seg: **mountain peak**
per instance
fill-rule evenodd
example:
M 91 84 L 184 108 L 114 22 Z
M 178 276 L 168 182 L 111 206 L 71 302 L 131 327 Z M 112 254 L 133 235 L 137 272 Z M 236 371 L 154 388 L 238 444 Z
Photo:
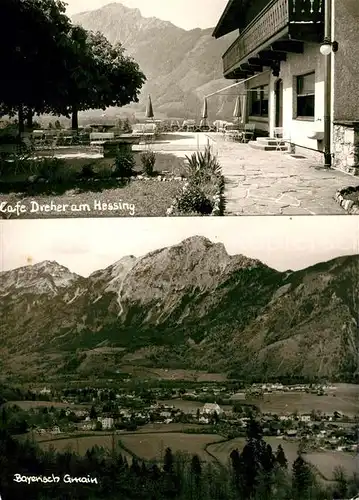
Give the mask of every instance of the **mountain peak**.
M 1 272 L 1 281 L 0 292 L 7 294 L 12 293 L 16 290 L 16 294 L 22 291 L 26 293 L 36 294 L 49 293 L 53 295 L 57 294 L 59 289 L 67 287 L 79 278 L 78 274 L 73 273 L 66 267 L 59 264 L 55 261 L 46 260 L 35 264 L 23 266 L 9 271 Z
M 235 39 L 235 33 L 217 40 L 211 36 L 211 29 L 198 28 L 187 30 L 177 26 L 169 21 L 153 17 L 144 17 L 139 9 L 112 2 L 96 10 L 84 12 L 73 16 L 73 22 L 88 30 L 102 32 L 111 43 L 120 43 L 128 55 L 136 61 L 147 79 L 141 90 L 138 103 L 133 103 L 123 108 L 120 112 L 124 117 L 144 112 L 147 101 L 147 95 L 151 94 L 155 112 L 158 118 L 179 119 L 196 118 L 200 121 L 204 95 L 214 92 L 227 85 L 227 81 L 223 78 L 222 55 Z M 234 105 L 233 98 L 218 95 L 213 102 L 210 119 L 231 119 Z M 118 108 L 108 108 L 107 116 L 118 116 Z

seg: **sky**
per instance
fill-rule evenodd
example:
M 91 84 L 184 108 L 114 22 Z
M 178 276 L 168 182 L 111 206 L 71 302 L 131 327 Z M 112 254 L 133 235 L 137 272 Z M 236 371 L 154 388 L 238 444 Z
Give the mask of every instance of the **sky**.
M 143 17 L 154 17 L 171 22 L 175 25 L 187 30 L 199 27 L 204 28 L 215 27 L 226 5 L 228 0 L 121 0 L 119 3 L 131 8 L 139 8 Z M 70 16 L 76 13 L 97 9 L 109 3 L 115 3 L 110 0 L 63 0 L 68 4 L 67 12 Z
M 357 217 L 341 216 L 300 216 L 296 217 L 276 216 L 251 217 L 132 218 L 64 219 L 4 220 L 0 221 L 0 269 L 4 271 L 45 260 L 54 260 L 80 275 L 87 276 L 93 271 L 105 268 L 127 255 L 141 256 L 154 250 L 179 243 L 185 238 L 196 235 L 207 236 L 212 242 L 222 242 L 230 255 L 239 254 L 258 259 L 270 266 L 281 271 L 301 269 L 342 255 L 359 254 L 359 226 Z

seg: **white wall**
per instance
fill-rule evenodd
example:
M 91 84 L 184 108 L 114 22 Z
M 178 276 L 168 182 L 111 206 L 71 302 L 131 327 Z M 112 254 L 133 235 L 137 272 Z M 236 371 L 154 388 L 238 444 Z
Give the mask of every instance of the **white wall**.
M 280 77 L 283 81 L 283 119 L 284 135 L 297 145 L 314 149 L 318 149 L 318 144 L 316 140 L 310 139 L 306 136 L 313 130 L 324 130 L 324 58 L 320 53 L 318 44 L 305 44 L 303 54 L 287 54 L 287 61 L 281 63 Z M 312 72 L 315 71 L 315 121 L 310 120 L 296 119 L 294 114 L 296 105 L 296 76 Z M 273 135 L 273 128 L 275 125 L 275 97 L 274 92 L 276 77 L 271 76 L 270 129 L 270 135 Z

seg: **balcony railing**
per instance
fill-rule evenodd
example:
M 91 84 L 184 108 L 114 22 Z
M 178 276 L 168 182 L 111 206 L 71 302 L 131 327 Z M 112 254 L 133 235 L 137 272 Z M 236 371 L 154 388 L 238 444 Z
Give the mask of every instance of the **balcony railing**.
M 225 53 L 223 57 L 223 65 L 224 73 L 226 73 L 236 64 L 242 60 L 253 51 L 287 26 L 292 23 L 316 23 L 324 20 L 324 0 L 272 0 L 250 24 L 245 29 Z

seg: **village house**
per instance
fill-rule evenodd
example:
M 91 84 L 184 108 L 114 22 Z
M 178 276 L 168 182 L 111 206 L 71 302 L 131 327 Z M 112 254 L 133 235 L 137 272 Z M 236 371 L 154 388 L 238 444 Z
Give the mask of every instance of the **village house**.
M 300 421 L 303 422 L 307 422 L 307 423 L 311 421 L 311 415 L 309 414 L 304 414 L 300 416 Z
M 359 172 L 359 59 L 357 55 L 359 48 L 358 26 L 359 22 L 359 2 L 354 0 L 230 0 L 212 34 L 217 39 L 235 31 L 239 34 L 223 55 L 223 73 L 226 78 L 238 84 L 232 88 L 233 94 L 241 96 L 243 123 L 254 123 L 257 135 L 268 136 L 249 143 L 252 147 L 265 150 L 289 147 L 292 152 L 314 157 L 325 164 L 355 175 Z
M 286 435 L 289 437 L 296 437 L 298 432 L 296 429 L 290 429 L 286 431 Z
M 85 422 L 80 422 L 82 423 L 78 424 L 78 428 L 82 430 L 95 430 L 96 426 L 95 422 L 87 421 Z
M 160 415 L 160 417 L 168 419 L 171 418 L 171 412 L 167 411 L 161 411 L 159 415 Z
M 45 387 L 46 388 L 44 388 L 38 393 L 43 394 L 51 394 L 51 390 Z
M 98 417 L 97 420 L 102 423 L 102 428 L 103 430 L 112 429 L 114 425 L 114 419 L 111 417 Z
M 205 403 L 201 411 L 202 414 L 209 415 L 216 413 L 219 415 L 223 413 L 223 411 L 220 406 L 216 403 Z

